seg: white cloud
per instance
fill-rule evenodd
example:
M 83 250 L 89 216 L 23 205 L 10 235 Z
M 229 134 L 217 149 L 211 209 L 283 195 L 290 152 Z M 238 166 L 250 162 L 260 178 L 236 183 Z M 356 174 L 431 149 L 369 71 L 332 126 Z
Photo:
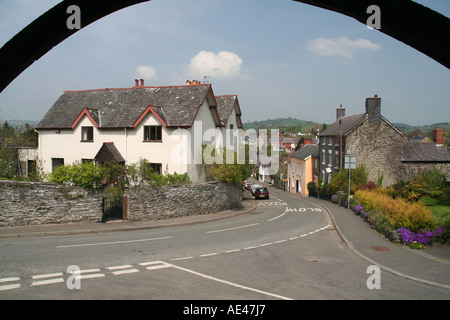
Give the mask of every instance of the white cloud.
M 158 78 L 157 73 L 155 68 L 150 66 L 138 66 L 136 69 L 136 75 L 139 79 L 140 78 L 147 80 L 154 80 Z
M 334 39 L 318 38 L 308 42 L 307 47 L 310 50 L 324 56 L 329 56 L 338 55 L 346 57 L 352 59 L 356 50 L 361 49 L 369 50 L 375 52 L 379 50 L 380 46 L 374 43 L 369 40 L 360 38 L 356 40 L 351 40 L 345 37 L 340 37 L 342 38 Z
M 217 54 L 207 51 L 201 51 L 190 60 L 189 71 L 192 76 L 199 77 L 207 76 L 215 78 L 223 78 L 227 79 L 244 77 L 241 73 L 241 67 L 243 60 L 235 53 L 226 51 L 222 51 Z

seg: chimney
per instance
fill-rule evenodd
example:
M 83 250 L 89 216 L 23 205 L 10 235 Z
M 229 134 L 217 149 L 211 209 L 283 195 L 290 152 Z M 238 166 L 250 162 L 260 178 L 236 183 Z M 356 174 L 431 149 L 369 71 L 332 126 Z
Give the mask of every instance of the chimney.
M 336 109 L 336 120 L 339 120 L 340 117 L 345 117 L 345 108 L 342 107 L 342 103 L 339 108 Z
M 381 115 L 381 98 L 380 98 L 376 95 L 372 98 L 368 98 L 367 97 L 365 106 L 366 110 L 366 114 L 368 114 L 369 118 L 369 124 L 378 124 L 380 123 Z
M 138 87 L 139 85 L 139 80 L 137 79 L 135 79 L 135 87 Z
M 144 86 L 144 79 L 140 79 L 140 86 Z
M 188 86 L 192 84 L 190 80 L 187 80 L 186 82 L 186 86 L 187 84 Z
M 433 141 L 434 143 L 442 145 L 443 143 L 443 129 L 441 128 L 437 128 L 433 130 Z

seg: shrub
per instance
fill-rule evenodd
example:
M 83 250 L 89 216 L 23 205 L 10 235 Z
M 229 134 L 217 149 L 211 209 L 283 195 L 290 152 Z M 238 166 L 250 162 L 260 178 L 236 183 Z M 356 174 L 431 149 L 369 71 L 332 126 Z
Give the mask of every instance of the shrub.
M 315 182 L 310 181 L 307 185 L 307 189 L 308 189 L 309 196 L 313 197 L 317 197 L 317 187 L 315 183 Z
M 345 193 L 344 197 L 347 197 L 348 191 L 348 169 L 344 169 L 339 172 L 332 175 L 330 183 L 333 194 L 339 191 L 344 191 Z M 358 186 L 362 186 L 367 184 L 367 179 L 368 175 L 363 165 L 359 166 L 351 172 L 351 182 L 350 189 L 351 187 L 350 193 L 354 193 L 357 189 Z
M 394 230 L 405 227 L 414 232 L 418 232 L 424 229 L 432 230 L 436 228 L 437 222 L 430 210 L 426 208 L 424 204 L 420 202 L 411 203 L 401 198 L 394 199 L 383 189 L 378 189 L 373 191 L 365 190 L 359 190 L 355 193 L 355 197 L 360 205 L 372 213 L 376 212 L 381 215 L 387 220 L 383 221 L 389 229 Z
M 94 162 L 86 162 L 82 163 L 78 162 L 74 162 L 73 164 L 65 165 L 60 166 L 51 173 L 48 176 L 49 181 L 55 182 L 59 184 L 69 184 L 80 187 L 89 188 L 99 188 L 101 184 L 101 180 L 104 176 L 105 172 L 104 168 Z

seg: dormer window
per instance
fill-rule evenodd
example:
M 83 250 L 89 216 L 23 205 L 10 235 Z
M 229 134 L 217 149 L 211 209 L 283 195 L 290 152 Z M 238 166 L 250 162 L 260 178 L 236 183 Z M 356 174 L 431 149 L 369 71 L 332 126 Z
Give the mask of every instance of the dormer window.
M 93 142 L 93 127 L 91 126 L 87 126 L 89 127 L 82 127 L 81 140 L 83 142 Z

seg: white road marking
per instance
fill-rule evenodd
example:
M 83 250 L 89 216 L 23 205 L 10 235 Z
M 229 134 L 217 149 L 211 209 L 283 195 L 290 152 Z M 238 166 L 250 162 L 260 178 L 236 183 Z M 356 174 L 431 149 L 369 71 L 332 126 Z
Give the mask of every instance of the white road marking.
M 119 275 L 126 274 L 140 272 L 138 271 L 140 270 L 132 268 L 134 269 L 129 269 L 117 271 L 113 271 L 112 274 L 117 275 Z
M 46 274 L 36 275 L 32 276 L 33 281 L 35 279 L 40 279 L 54 277 L 63 276 L 63 273 L 53 273 L 51 274 Z
M 0 283 L 7 282 L 15 281 L 19 281 L 20 279 L 20 277 L 10 277 L 8 278 L 4 278 L 0 279 Z
M 183 257 L 179 258 L 171 259 L 172 261 L 176 261 L 185 260 L 192 259 L 195 257 L 191 256 L 187 256 L 189 257 Z
M 230 250 L 224 252 L 226 253 L 239 252 L 241 249 L 233 249 L 235 250 Z
M 118 244 L 128 243 L 141 242 L 147 241 L 162 240 L 174 238 L 171 235 L 167 237 L 152 238 L 146 239 L 129 240 L 123 241 L 106 242 L 98 243 L 79 244 L 73 245 L 66 245 L 58 246 L 55 248 L 65 248 L 76 247 L 95 246 L 107 245 Z
M 276 298 L 284 300 L 293 300 L 290 298 L 286 297 L 268 292 L 253 288 L 241 285 L 214 277 L 204 274 L 185 268 L 181 267 L 171 264 L 171 267 L 190 273 L 201 277 L 221 283 L 235 287 L 246 290 L 273 297 Z
M 206 253 L 208 254 L 203 254 L 198 257 L 204 257 L 216 255 L 219 253 Z
M 46 285 L 49 284 L 65 282 L 63 278 L 57 278 L 55 279 L 44 280 L 32 282 L 31 285 L 32 286 Z
M 164 265 L 158 265 L 150 266 L 145 269 L 150 270 L 154 270 L 166 268 L 172 267 L 171 266 L 167 264 L 162 264 Z
M 7 285 L 4 285 L 0 286 L 0 291 L 10 290 L 20 288 L 21 286 L 21 284 L 11 284 Z
M 152 261 L 148 262 L 143 262 L 138 264 L 138 265 L 143 266 L 153 265 L 160 264 L 165 264 L 165 262 L 161 261 Z
M 205 232 L 208 233 L 212 233 L 228 231 L 233 230 L 244 228 L 250 227 L 253 226 L 259 225 L 259 223 L 254 223 L 252 224 L 241 226 L 230 228 L 217 230 Z
M 285 215 L 288 210 L 288 207 L 286 207 L 286 209 L 283 213 L 278 216 L 275 217 L 268 220 L 270 222 L 279 218 Z
M 131 265 L 123 265 L 121 266 L 115 266 L 107 267 L 104 269 L 111 270 L 109 271 L 114 270 L 128 269 L 134 267 Z

